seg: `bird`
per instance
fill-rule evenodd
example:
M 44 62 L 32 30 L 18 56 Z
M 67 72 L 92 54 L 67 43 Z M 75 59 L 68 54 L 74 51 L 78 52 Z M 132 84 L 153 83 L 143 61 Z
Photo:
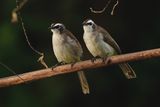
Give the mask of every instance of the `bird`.
M 84 29 L 83 37 L 85 44 L 89 51 L 95 58 L 98 57 L 104 58 L 115 55 L 120 54 L 122 53 L 120 48 L 118 44 L 116 42 L 111 36 L 108 32 L 108 31 L 103 28 L 95 23 L 92 19 L 88 19 L 84 20 L 82 24 L 83 24 L 83 31 Z M 136 78 L 136 74 L 132 68 L 128 63 L 122 63 L 120 64 L 119 65 L 119 66 L 122 70 L 123 73 L 127 79 L 129 79 Z
M 64 24 L 60 23 L 52 23 L 50 27 L 49 27 L 52 33 L 52 43 L 53 51 L 59 63 L 63 63 L 66 64 L 70 63 L 73 64 L 77 62 L 78 61 L 80 61 L 82 56 L 83 52 L 82 48 L 79 42 L 75 36 L 66 28 Z M 78 75 L 80 82 L 82 90 L 82 91 L 84 94 L 88 94 L 90 93 L 89 86 L 87 80 L 83 71 L 78 71 Z

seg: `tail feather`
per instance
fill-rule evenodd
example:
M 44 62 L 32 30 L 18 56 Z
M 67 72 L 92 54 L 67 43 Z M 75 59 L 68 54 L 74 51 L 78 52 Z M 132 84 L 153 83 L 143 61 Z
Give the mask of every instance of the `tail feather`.
M 136 75 L 134 71 L 131 66 L 127 63 L 122 63 L 124 64 L 119 64 L 119 65 L 127 79 L 137 78 L 136 77 Z
M 78 75 L 82 89 L 83 93 L 85 94 L 89 94 L 90 93 L 89 86 L 87 80 L 83 71 L 78 71 Z

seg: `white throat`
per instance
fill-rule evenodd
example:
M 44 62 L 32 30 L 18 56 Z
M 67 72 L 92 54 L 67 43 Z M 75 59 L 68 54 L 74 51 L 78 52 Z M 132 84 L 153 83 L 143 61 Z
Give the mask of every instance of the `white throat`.
M 93 31 L 93 30 L 92 26 L 83 26 L 84 33 L 94 32 Z
M 60 34 L 59 30 L 55 29 L 51 29 L 51 30 L 53 34 L 53 35 Z

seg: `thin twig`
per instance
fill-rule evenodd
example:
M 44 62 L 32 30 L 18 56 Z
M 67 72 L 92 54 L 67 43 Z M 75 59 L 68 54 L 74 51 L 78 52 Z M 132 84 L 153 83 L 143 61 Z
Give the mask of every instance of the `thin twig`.
M 44 54 L 42 52 L 42 54 L 37 61 L 41 63 L 45 68 L 49 68 L 48 67 L 44 60 Z
M 107 8 L 111 2 L 111 0 L 109 0 L 105 6 L 102 10 L 93 10 L 93 8 L 90 8 L 90 11 L 93 13 L 99 14 L 104 12 Z M 112 9 L 111 14 L 112 16 L 114 13 L 114 11 L 119 2 L 118 0 L 117 0 Z
M 22 19 L 20 11 L 17 11 L 17 13 L 20 19 L 20 20 L 24 34 L 27 42 L 30 48 L 36 53 L 40 55 L 42 55 L 42 53 L 38 51 L 33 47 L 29 41 L 28 36 L 26 32 L 25 26 L 23 22 L 23 19 Z M 19 2 L 20 1 L 16 0 L 17 6 L 17 10 L 21 7 L 19 7 Z
M 12 14 L 11 22 L 13 23 L 17 23 L 18 21 L 18 17 L 17 12 L 21 10 L 19 9 L 23 9 L 21 8 L 26 4 L 28 0 L 23 0 L 19 5 L 19 6 L 13 9 Z
M 93 13 L 99 14 L 104 12 L 109 5 L 111 1 L 112 0 L 109 0 L 105 6 L 102 10 L 95 10 L 91 7 L 90 6 L 90 11 Z
M 64 65 L 60 66 L 58 66 L 52 70 L 51 68 L 45 69 L 34 71 L 28 73 L 20 74 L 19 76 L 25 80 L 27 82 L 35 80 L 37 80 L 45 78 L 62 74 L 74 72 L 81 70 L 87 69 L 91 69 L 106 66 L 127 62 L 142 60 L 147 59 L 158 57 L 160 57 L 160 48 L 156 49 L 155 49 L 143 51 L 137 52 L 126 54 L 120 55 L 109 57 L 109 62 L 105 64 L 104 62 L 103 64 L 101 59 L 97 59 L 94 63 L 89 60 L 78 62 L 72 67 L 71 68 L 71 64 Z M 17 78 L 17 76 L 12 76 L 8 77 L 0 78 L 0 87 L 6 87 L 10 86 L 24 83 L 25 82 L 20 79 L 21 78 Z M 108 59 L 107 60 L 108 62 Z
M 19 78 L 24 82 L 25 82 L 17 73 L 6 65 L 4 63 L 0 62 L 0 66 L 1 65 L 6 69 L 15 75 Z
M 48 67 L 44 60 L 44 53 L 41 52 L 35 49 L 31 44 L 28 38 L 28 36 L 26 32 L 25 26 L 23 20 L 21 16 L 21 14 L 19 10 L 25 3 L 22 4 L 21 2 L 20 5 L 18 0 L 16 0 L 17 8 L 16 12 L 19 17 L 22 27 L 26 40 L 29 46 L 32 50 L 33 51 L 41 56 L 39 57 L 38 62 L 40 62 L 45 68 L 49 68 Z M 27 3 L 27 0 L 23 0 L 26 1 Z
M 112 9 L 111 14 L 112 15 L 114 15 L 114 11 L 119 2 L 118 0 L 117 0 L 116 5 L 115 3 Z

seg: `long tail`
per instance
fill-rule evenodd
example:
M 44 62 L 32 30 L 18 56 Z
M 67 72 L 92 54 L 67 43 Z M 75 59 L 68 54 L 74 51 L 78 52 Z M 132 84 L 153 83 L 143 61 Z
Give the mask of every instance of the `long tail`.
M 78 71 L 78 75 L 82 89 L 83 93 L 85 94 L 89 94 L 90 93 L 89 86 L 87 80 L 83 71 Z
M 119 64 L 119 65 L 127 79 L 137 78 L 136 77 L 136 75 L 134 71 L 131 66 L 127 63 L 122 63 L 124 64 Z

